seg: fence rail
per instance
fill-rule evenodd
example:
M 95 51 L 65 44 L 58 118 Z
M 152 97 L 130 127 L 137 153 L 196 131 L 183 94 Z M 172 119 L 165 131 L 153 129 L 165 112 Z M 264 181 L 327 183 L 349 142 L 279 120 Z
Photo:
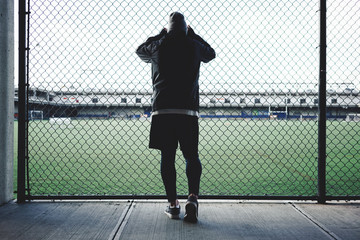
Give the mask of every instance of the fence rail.
M 19 1 L 19 76 L 18 99 L 15 103 L 18 114 L 19 143 L 18 156 L 18 199 L 23 202 L 27 199 L 132 198 L 165 198 L 159 171 L 160 153 L 147 147 L 150 123 L 152 86 L 150 77 L 151 67 L 138 59 L 135 52 L 137 46 L 166 27 L 168 15 L 175 10 L 185 14 L 187 23 L 215 49 L 218 58 L 201 66 L 200 85 L 199 155 L 204 167 L 199 195 L 205 198 L 268 199 L 298 199 L 323 201 L 341 199 L 360 199 L 360 100 L 359 45 L 360 1 L 332 1 L 326 6 L 326 0 L 286 1 L 221 1 L 215 0 L 199 1 L 193 0 L 178 2 L 154 0 L 141 1 L 87 0 L 50 1 L 44 0 Z M 178 172 L 178 193 L 185 197 L 187 185 L 183 159 L 178 151 L 176 165 Z

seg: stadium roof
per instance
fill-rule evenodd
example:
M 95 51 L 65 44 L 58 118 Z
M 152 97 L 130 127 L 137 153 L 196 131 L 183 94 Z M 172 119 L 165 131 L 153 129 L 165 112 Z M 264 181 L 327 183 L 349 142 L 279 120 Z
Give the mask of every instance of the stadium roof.
M 221 89 L 217 90 L 213 89 L 200 89 L 200 94 L 206 95 L 217 94 L 223 95 L 254 94 L 317 94 L 318 90 L 317 85 L 311 86 L 301 85 L 290 88 L 286 88 L 272 87 L 268 86 L 267 88 L 263 87 L 258 88 L 254 86 L 249 86 L 241 85 L 236 89 Z M 111 88 L 107 89 L 105 88 L 72 88 L 74 87 L 66 88 L 51 89 L 39 87 L 30 86 L 30 90 L 35 90 L 43 92 L 48 92 L 55 95 L 60 94 L 69 94 L 92 95 L 90 94 L 98 95 L 98 94 L 102 95 L 107 94 L 111 95 L 132 94 L 136 94 L 145 95 L 153 93 L 152 89 L 118 89 Z M 352 94 L 356 95 L 359 94 L 359 88 L 357 88 L 352 84 L 338 84 L 334 85 L 327 86 L 327 94 Z M 17 86 L 15 89 L 18 90 Z

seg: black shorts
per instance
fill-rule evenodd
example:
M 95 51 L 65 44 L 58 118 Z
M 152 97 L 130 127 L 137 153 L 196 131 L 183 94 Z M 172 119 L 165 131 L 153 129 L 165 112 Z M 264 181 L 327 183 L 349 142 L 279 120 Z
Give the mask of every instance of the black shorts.
M 151 128 L 150 133 L 150 140 L 149 147 L 162 150 L 163 149 L 176 149 L 178 146 L 178 142 L 180 143 L 180 147 L 182 151 L 198 152 L 198 144 L 199 134 L 198 117 L 178 114 L 162 114 L 158 115 L 152 116 Z

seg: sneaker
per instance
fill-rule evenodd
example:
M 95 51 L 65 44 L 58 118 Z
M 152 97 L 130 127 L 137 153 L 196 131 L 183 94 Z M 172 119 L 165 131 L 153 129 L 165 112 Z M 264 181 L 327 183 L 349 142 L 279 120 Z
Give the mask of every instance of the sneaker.
M 195 223 L 197 222 L 198 214 L 198 203 L 197 198 L 193 196 L 189 196 L 189 197 L 186 203 L 185 208 L 186 211 L 184 217 L 184 221 L 191 222 L 191 223 Z
M 165 209 L 165 213 L 169 218 L 174 219 L 179 219 L 180 217 L 179 218 L 180 210 L 180 205 L 176 205 L 178 206 L 167 206 L 166 211 Z

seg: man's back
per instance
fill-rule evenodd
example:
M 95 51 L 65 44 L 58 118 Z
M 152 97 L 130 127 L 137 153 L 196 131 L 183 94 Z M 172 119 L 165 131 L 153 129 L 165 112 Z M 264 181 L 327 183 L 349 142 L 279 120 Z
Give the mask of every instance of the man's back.
M 154 107 L 158 109 L 174 108 L 177 109 L 188 109 L 198 111 L 198 107 L 199 89 L 198 80 L 200 64 L 199 48 L 192 39 L 184 36 L 175 36 L 167 35 L 161 44 L 159 50 L 159 74 L 154 79 L 154 88 L 157 100 Z
M 187 26 L 182 15 L 175 13 L 170 15 L 168 33 L 164 28 L 159 35 L 149 38 L 146 42 L 139 46 L 136 52 L 141 59 L 148 63 L 152 63 L 152 77 L 154 94 L 153 95 L 153 111 L 165 109 L 183 109 L 199 111 L 199 86 L 198 82 L 199 76 L 200 61 L 207 62 L 215 58 L 215 51 L 200 36 L 196 35 L 192 29 Z

